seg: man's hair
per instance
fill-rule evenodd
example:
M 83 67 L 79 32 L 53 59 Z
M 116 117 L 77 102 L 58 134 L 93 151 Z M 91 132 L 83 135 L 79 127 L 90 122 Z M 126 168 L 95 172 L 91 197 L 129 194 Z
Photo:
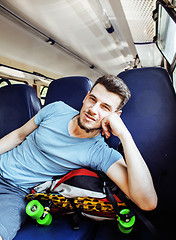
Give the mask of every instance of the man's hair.
M 118 111 L 122 109 L 123 107 L 128 101 L 131 95 L 130 91 L 126 84 L 125 84 L 123 80 L 118 77 L 111 75 L 105 75 L 97 79 L 92 88 L 92 89 L 98 84 L 102 84 L 108 91 L 116 94 L 121 98 L 121 102 L 118 107 Z

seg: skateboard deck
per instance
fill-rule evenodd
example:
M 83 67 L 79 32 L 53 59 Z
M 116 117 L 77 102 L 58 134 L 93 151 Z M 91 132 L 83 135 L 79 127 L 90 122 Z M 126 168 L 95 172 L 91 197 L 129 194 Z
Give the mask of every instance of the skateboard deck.
M 111 204 L 107 201 L 99 199 L 88 197 L 83 197 L 67 198 L 63 196 L 58 194 L 48 193 L 37 193 L 33 194 L 29 194 L 25 197 L 28 201 L 37 200 L 43 204 L 44 205 L 50 202 L 51 208 L 61 210 L 65 209 L 65 211 L 70 211 L 74 210 L 75 207 L 84 211 L 92 211 L 103 212 L 108 213 L 108 212 L 112 214 L 113 213 L 115 214 L 112 204 Z M 119 201 L 118 206 L 126 207 L 125 203 L 121 202 L 120 203 Z
M 25 197 L 29 202 L 26 207 L 26 213 L 40 224 L 43 225 L 50 225 L 52 221 L 52 215 L 49 213 L 57 213 L 57 212 L 61 214 L 66 213 L 73 212 L 77 211 L 85 213 L 89 215 L 101 217 L 108 218 L 116 219 L 118 222 L 118 226 L 121 232 L 128 234 L 132 231 L 135 220 L 135 215 L 126 221 L 122 220 L 115 212 L 111 203 L 108 202 L 107 199 L 99 199 L 88 197 L 83 197 L 67 198 L 59 194 L 47 193 L 35 193 L 33 194 L 29 194 Z M 125 215 L 129 214 L 130 209 L 127 209 L 125 203 L 121 202 L 116 203 L 121 209 L 120 214 Z

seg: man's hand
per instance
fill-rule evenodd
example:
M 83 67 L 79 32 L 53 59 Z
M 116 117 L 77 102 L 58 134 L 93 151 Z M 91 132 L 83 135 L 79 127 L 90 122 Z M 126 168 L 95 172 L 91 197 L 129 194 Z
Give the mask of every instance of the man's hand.
M 116 136 L 120 138 L 121 138 L 122 135 L 128 132 L 128 130 L 120 117 L 121 112 L 117 112 L 119 113 L 113 113 L 110 115 L 106 117 L 102 120 L 102 126 L 103 132 L 102 130 L 102 135 L 105 135 L 106 138 L 109 138 L 111 134 L 111 133 Z

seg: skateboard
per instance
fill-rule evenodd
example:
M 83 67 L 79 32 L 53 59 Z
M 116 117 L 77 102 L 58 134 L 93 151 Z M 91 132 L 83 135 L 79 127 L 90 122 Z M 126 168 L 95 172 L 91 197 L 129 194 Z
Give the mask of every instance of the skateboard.
M 124 202 L 119 202 L 118 205 L 121 209 L 119 217 L 117 216 L 114 210 L 112 205 L 107 201 L 99 199 L 88 197 L 83 197 L 67 198 L 59 194 L 47 193 L 36 193 L 32 194 L 27 194 L 26 198 L 29 202 L 26 207 L 26 213 L 31 217 L 36 220 L 38 224 L 47 226 L 51 224 L 52 220 L 52 213 L 57 213 L 61 214 L 75 212 L 75 209 L 85 213 L 90 214 L 94 216 L 102 216 L 110 218 L 117 219 L 119 228 L 121 232 L 125 233 L 129 233 L 132 231 L 135 220 L 135 216 L 130 217 L 132 218 L 121 219 L 120 215 L 128 215 L 130 210 L 126 206 Z

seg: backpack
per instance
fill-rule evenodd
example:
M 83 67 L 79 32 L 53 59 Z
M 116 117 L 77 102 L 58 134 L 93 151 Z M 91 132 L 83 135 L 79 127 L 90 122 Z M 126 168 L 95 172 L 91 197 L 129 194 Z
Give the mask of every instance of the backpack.
M 129 233 L 132 231 L 135 221 L 135 217 L 133 209 L 127 205 L 128 199 L 122 191 L 103 173 L 99 171 L 94 171 L 82 168 L 70 172 L 63 176 L 54 176 L 52 180 L 35 186 L 31 189 L 31 193 L 26 196 L 26 198 L 29 202 L 26 207 L 26 213 L 33 218 L 40 224 L 45 225 L 49 225 L 52 221 L 52 214 L 60 214 L 73 213 L 73 229 L 79 229 L 79 220 L 80 216 L 88 217 L 94 220 L 114 220 L 118 222 L 118 226 L 121 232 L 125 233 Z

